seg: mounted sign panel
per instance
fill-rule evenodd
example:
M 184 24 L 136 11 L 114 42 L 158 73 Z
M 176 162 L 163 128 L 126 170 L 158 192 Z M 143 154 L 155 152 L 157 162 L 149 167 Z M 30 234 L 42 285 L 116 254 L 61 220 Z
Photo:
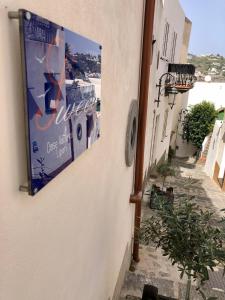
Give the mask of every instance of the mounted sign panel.
M 25 112 L 26 120 L 28 164 L 28 191 L 30 195 L 34 195 L 47 184 L 84 151 L 92 145 L 100 136 L 100 117 L 101 65 L 101 45 L 66 29 L 54 23 L 25 10 L 19 10 L 20 29 L 24 83 Z

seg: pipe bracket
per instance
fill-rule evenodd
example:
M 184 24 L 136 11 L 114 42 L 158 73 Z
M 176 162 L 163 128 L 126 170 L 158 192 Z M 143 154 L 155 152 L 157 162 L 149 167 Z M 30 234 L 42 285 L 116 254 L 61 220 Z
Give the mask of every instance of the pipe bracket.
M 139 191 L 138 193 L 130 195 L 130 203 L 136 203 L 141 202 L 142 196 L 142 191 Z

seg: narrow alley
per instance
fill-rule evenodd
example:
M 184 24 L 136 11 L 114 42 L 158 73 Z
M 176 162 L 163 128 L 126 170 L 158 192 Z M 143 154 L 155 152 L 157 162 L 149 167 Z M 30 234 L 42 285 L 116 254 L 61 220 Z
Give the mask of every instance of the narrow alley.
M 150 244 L 147 246 L 141 245 L 140 254 L 140 262 L 136 264 L 134 272 L 128 271 L 121 294 L 121 300 L 128 299 L 141 299 L 144 284 L 152 284 L 158 287 L 160 296 L 161 295 L 181 300 L 184 299 L 184 294 L 186 286 L 186 278 L 180 279 L 179 273 L 176 266 L 172 266 L 168 258 L 162 255 L 162 251 Z M 175 202 L 181 194 L 187 193 L 185 185 L 187 178 L 191 177 L 193 182 L 189 192 L 192 196 L 195 196 L 195 200 L 202 209 L 213 211 L 216 217 L 224 215 L 222 214 L 221 209 L 225 208 L 225 195 L 213 180 L 212 180 L 204 173 L 204 165 L 197 163 L 191 158 L 187 160 L 183 159 L 176 159 L 173 161 L 173 165 L 176 171 L 176 177 L 168 177 L 166 185 L 169 186 L 173 186 L 174 190 Z M 213 272 L 209 271 L 210 280 L 205 283 L 204 290 L 206 295 L 218 297 L 219 300 L 225 299 L 225 280 L 222 276 L 223 272 L 223 268 L 216 268 Z M 142 210 L 142 219 L 148 218 L 154 215 L 155 211 L 149 208 L 149 196 L 144 195 Z M 161 182 L 159 177 L 149 179 L 147 191 L 155 182 L 158 186 Z M 199 300 L 203 298 L 195 291 L 194 285 L 192 288 L 192 299 Z

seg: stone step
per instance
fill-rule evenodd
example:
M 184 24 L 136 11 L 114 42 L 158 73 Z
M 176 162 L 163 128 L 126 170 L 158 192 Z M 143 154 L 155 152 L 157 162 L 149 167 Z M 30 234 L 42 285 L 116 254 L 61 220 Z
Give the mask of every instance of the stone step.
M 121 300 L 141 300 L 141 298 L 135 296 L 129 295 L 128 294 L 125 298 L 123 297 L 119 299 Z

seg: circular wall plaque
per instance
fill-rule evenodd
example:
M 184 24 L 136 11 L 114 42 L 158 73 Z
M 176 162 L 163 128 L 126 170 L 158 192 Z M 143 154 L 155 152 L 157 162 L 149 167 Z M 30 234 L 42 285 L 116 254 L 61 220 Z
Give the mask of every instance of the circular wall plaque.
M 130 167 L 132 164 L 134 159 L 136 147 L 137 134 L 138 124 L 138 104 L 137 100 L 133 100 L 131 103 L 129 112 L 128 117 L 127 129 L 126 134 L 125 156 L 126 165 Z

